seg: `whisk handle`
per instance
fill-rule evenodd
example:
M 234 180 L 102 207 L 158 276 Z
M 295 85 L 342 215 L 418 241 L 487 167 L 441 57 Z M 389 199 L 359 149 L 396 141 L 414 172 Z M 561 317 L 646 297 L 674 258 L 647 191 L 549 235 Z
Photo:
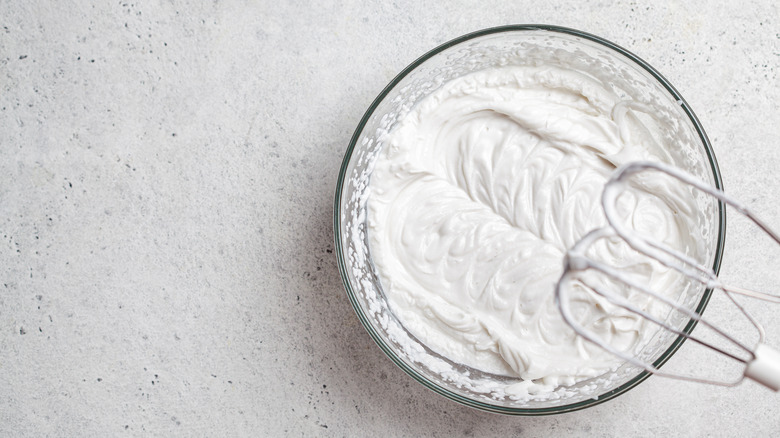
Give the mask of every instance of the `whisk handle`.
M 780 351 L 764 344 L 759 344 L 754 353 L 755 357 L 746 367 L 744 375 L 749 378 L 775 391 L 780 391 Z

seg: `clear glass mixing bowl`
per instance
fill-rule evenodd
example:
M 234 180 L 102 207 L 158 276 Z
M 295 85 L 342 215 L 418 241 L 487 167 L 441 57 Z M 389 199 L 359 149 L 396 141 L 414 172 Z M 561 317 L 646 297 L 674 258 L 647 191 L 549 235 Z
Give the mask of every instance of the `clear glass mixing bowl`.
M 518 25 L 487 29 L 463 36 L 437 47 L 409 65 L 380 93 L 363 116 L 350 142 L 340 172 L 336 189 L 334 226 L 336 248 L 340 272 L 351 303 L 369 334 L 392 361 L 424 386 L 457 402 L 486 411 L 518 415 L 544 415 L 572 411 L 595 405 L 620 395 L 646 379 L 650 374 L 626 364 L 613 373 L 560 389 L 556 396 L 539 399 L 516 399 L 497 389 L 517 383 L 518 379 L 488 374 L 453 362 L 437 354 L 415 339 L 399 322 L 388 307 L 380 282 L 372 264 L 366 225 L 366 206 L 370 201 L 369 184 L 373 161 L 382 146 L 381 136 L 395 126 L 415 104 L 449 80 L 479 70 L 496 66 L 550 64 L 586 72 L 604 84 L 622 98 L 637 101 L 651 107 L 657 120 L 661 120 L 659 141 L 666 145 L 676 165 L 719 188 L 722 184 L 716 160 L 707 136 L 693 112 L 675 88 L 651 66 L 630 52 L 606 40 L 580 31 L 555 26 Z M 698 256 L 702 263 L 719 270 L 725 234 L 725 208 L 705 197 L 697 197 L 698 223 L 705 253 Z M 666 362 L 682 344 L 684 337 L 659 336 L 642 356 L 659 367 Z M 709 301 L 710 291 L 698 289 L 686 301 L 700 313 Z M 688 334 L 696 323 L 690 319 L 672 322 Z

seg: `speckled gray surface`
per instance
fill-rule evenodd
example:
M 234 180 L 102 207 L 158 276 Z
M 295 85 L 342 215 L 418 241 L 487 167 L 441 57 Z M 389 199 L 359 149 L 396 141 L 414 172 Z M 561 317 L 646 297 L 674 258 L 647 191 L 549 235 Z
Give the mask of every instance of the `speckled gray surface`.
M 0 434 L 10 436 L 226 435 L 321 436 L 672 435 L 768 435 L 780 429 L 777 395 L 750 382 L 731 390 L 653 378 L 618 399 L 587 410 L 553 417 L 513 418 L 478 412 L 449 401 L 423 388 L 394 366 L 372 342 L 350 307 L 338 275 L 332 240 L 332 200 L 338 169 L 353 129 L 371 100 L 395 74 L 426 50 L 469 31 L 509 23 L 549 23 L 577 28 L 611 39 L 653 64 L 683 93 L 707 129 L 719 159 L 727 189 L 779 227 L 780 147 L 780 11 L 774 2 L 580 2 L 450 2 L 447 7 L 430 2 L 400 0 L 392 3 L 347 2 L 316 6 L 303 2 L 110 2 L 94 6 L 84 2 L 0 2 L 0 277 Z M 737 282 L 777 289 L 778 250 L 736 220 L 730 228 L 723 273 Z M 780 346 L 780 311 L 757 305 L 756 314 L 768 327 L 768 337 Z M 677 361 L 696 361 L 684 348 Z

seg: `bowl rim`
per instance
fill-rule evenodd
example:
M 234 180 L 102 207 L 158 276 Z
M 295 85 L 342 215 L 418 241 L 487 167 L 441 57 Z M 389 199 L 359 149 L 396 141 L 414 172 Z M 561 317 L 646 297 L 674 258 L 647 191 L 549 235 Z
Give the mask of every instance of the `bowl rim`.
M 466 34 L 444 43 L 422 55 L 401 71 L 379 94 L 365 112 L 351 138 L 340 169 L 336 187 L 334 210 L 334 239 L 339 271 L 350 302 L 363 326 L 380 349 L 401 369 L 425 387 L 449 399 L 469 407 L 484 411 L 511 415 L 532 416 L 549 415 L 575 411 L 600 404 L 623 394 L 648 378 L 652 374 L 644 370 L 622 385 L 595 398 L 570 404 L 545 408 L 516 408 L 493 405 L 468 398 L 439 386 L 422 375 L 397 356 L 376 331 L 365 315 L 350 284 L 344 250 L 341 243 L 341 213 L 340 208 L 347 170 L 359 137 L 372 114 L 392 89 L 411 72 L 430 58 L 451 47 L 482 36 L 507 32 L 544 31 L 578 37 L 599 44 L 624 56 L 655 78 L 678 102 L 692 123 L 704 147 L 717 188 L 723 190 L 721 174 L 710 142 L 701 124 L 687 102 L 665 77 L 649 64 L 628 50 L 610 41 L 589 33 L 561 26 L 537 24 L 518 24 L 487 28 Z M 712 269 L 717 275 L 720 269 L 725 242 L 726 220 L 726 209 L 722 202 L 718 201 L 719 230 Z M 657 369 L 668 361 L 685 341 L 686 336 L 679 336 L 653 364 Z M 703 312 L 712 295 L 712 289 L 706 289 L 696 309 L 699 314 Z M 688 335 L 698 323 L 692 318 L 682 331 Z

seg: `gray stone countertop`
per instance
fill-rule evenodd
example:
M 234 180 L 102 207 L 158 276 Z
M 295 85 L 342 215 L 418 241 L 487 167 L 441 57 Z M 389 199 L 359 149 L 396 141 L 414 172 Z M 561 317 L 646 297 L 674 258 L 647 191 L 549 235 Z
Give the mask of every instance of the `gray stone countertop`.
M 780 11 L 775 2 L 566 2 L 507 1 L 283 2 L 115 1 L 89 2 L 0 2 L 0 436 L 121 436 L 126 435 L 259 436 L 627 436 L 768 436 L 780 430 L 779 396 L 751 382 L 730 389 L 652 378 L 615 400 L 583 411 L 550 417 L 509 417 L 475 411 L 431 393 L 402 372 L 374 345 L 351 308 L 337 271 L 332 229 L 334 188 L 343 153 L 363 112 L 390 79 L 425 51 L 464 33 L 505 23 L 551 23 L 591 32 L 624 46 L 655 66 L 681 91 L 706 127 L 720 163 L 726 189 L 780 228 L 780 121 Z M 730 222 L 723 272 L 732 282 L 777 290 L 779 249 L 737 219 Z M 769 342 L 780 346 L 780 307 L 760 304 L 752 310 L 766 326 Z M 698 361 L 684 347 L 675 359 L 689 364 Z M 704 368 L 720 372 L 723 364 L 715 359 Z M 714 302 L 707 314 L 719 315 Z

